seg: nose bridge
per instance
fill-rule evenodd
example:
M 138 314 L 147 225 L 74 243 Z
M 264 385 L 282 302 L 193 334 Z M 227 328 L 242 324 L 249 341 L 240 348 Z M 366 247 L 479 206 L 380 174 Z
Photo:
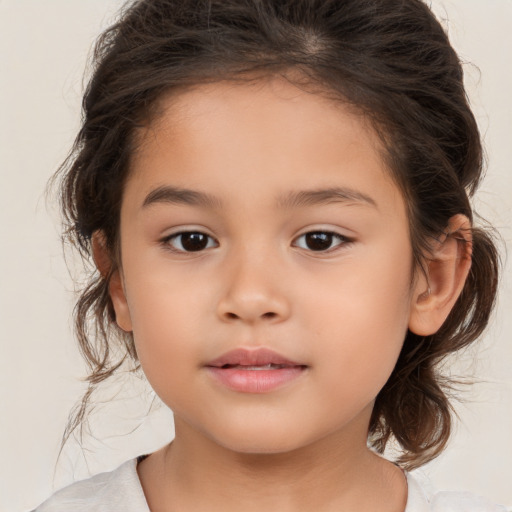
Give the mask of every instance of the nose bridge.
M 218 306 L 218 314 L 225 320 L 239 320 L 250 323 L 265 320 L 279 321 L 288 317 L 290 308 L 289 299 L 286 295 L 282 281 L 279 276 L 281 266 L 279 262 L 279 252 L 277 248 L 272 249 L 268 247 L 268 242 L 259 244 L 254 240 L 250 243 L 246 243 L 237 247 L 233 247 L 225 261 L 223 294 L 220 298 Z

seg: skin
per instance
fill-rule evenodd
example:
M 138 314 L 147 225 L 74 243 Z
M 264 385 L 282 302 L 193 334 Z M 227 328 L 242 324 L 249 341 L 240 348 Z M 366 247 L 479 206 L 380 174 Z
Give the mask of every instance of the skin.
M 120 328 L 133 332 L 137 351 L 144 373 L 159 396 L 174 412 L 176 436 L 173 442 L 138 465 L 139 476 L 152 512 L 183 510 L 193 511 L 278 510 L 285 512 L 357 510 L 404 511 L 407 491 L 404 476 L 397 467 L 366 449 L 366 437 L 374 399 L 395 366 L 407 329 L 423 334 L 435 332 L 449 313 L 469 271 L 470 259 L 451 238 L 437 245 L 426 276 L 414 273 L 405 202 L 384 165 L 378 138 L 364 120 L 344 106 L 303 91 L 278 77 L 248 85 L 225 82 L 200 86 L 161 101 L 162 114 L 138 135 L 140 142 L 125 189 L 121 209 L 121 266 L 109 288 Z M 308 367 L 297 379 L 270 393 L 239 393 L 221 385 L 205 370 L 205 363 L 237 347 L 266 347 Z M 356 197 L 303 204 L 283 204 L 283 198 L 299 191 L 315 191 L 335 188 L 356 192 Z M 209 193 L 215 200 L 202 205 L 173 202 L 150 194 L 163 186 Z M 209 236 L 205 250 L 184 253 L 176 232 L 201 232 Z M 312 251 L 304 234 L 311 232 L 335 232 L 329 250 Z M 103 272 L 110 265 L 98 234 L 94 240 L 95 259 Z M 455 216 L 448 227 L 452 232 L 469 226 L 466 217 Z

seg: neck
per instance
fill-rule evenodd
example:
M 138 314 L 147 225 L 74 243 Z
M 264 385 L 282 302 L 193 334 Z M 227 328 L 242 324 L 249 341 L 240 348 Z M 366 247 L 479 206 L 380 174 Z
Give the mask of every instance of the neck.
M 406 486 L 403 474 L 392 464 L 366 449 L 366 437 L 355 442 L 337 433 L 329 435 L 307 446 L 286 453 L 256 454 L 240 453 L 221 446 L 198 432 L 184 426 L 177 419 L 175 441 L 149 457 L 139 465 L 139 474 L 152 512 L 171 512 L 177 510 L 218 512 L 276 510 L 288 512 L 357 510 L 361 512 L 378 510 L 382 512 L 401 511 L 405 508 Z

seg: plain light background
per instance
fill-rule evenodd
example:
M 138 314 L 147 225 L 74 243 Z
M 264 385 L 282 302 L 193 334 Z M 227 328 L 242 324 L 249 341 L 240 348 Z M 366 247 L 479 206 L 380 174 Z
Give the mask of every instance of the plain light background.
M 0 226 L 0 444 L 0 512 L 24 512 L 38 505 L 57 488 L 100 471 L 112 469 L 129 458 L 154 450 L 172 438 L 171 414 L 163 408 L 157 409 L 145 420 L 144 400 L 153 396 L 136 378 L 130 386 L 118 380 L 103 394 L 97 412 L 93 439 L 84 438 L 85 455 L 75 440 L 69 444 L 55 468 L 59 444 L 69 411 L 86 387 L 79 379 L 86 374 L 70 328 L 74 289 L 65 266 L 59 239 L 58 211 L 53 201 L 46 207 L 44 191 L 48 179 L 65 157 L 79 125 L 83 70 L 92 41 L 111 20 L 121 0 L 0 0 L 0 208 L 2 220 Z M 481 381 L 465 394 L 466 403 L 457 408 L 462 419 L 446 453 L 424 469 L 439 488 L 467 489 L 512 507 L 512 270 L 506 263 L 497 311 L 492 326 L 479 347 L 456 359 L 453 372 L 476 376 Z M 512 0 L 438 0 L 432 5 L 449 31 L 453 44 L 466 64 L 467 88 L 488 150 L 488 173 L 476 201 L 479 211 L 499 228 L 510 253 L 512 246 L 512 30 Z

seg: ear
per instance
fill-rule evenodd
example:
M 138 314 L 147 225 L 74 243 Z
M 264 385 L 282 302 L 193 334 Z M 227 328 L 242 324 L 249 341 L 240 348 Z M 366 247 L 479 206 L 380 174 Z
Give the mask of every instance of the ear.
M 462 291 L 471 267 L 472 243 L 471 224 L 468 218 L 461 213 L 451 218 L 440 240 L 434 244 L 432 254 L 427 263 L 426 276 L 422 273 L 418 276 L 413 295 L 409 323 L 409 330 L 418 335 L 423 336 L 431 335 L 438 331 L 446 319 Z
M 132 324 L 127 301 L 122 270 L 119 266 L 115 265 L 110 252 L 107 247 L 104 233 L 101 231 L 97 231 L 92 234 L 91 242 L 93 257 L 95 264 L 103 279 L 108 282 L 109 294 L 114 308 L 117 325 L 123 330 L 127 332 L 132 332 Z

